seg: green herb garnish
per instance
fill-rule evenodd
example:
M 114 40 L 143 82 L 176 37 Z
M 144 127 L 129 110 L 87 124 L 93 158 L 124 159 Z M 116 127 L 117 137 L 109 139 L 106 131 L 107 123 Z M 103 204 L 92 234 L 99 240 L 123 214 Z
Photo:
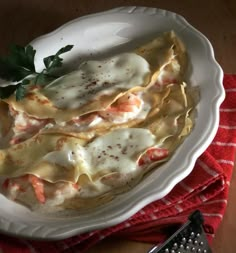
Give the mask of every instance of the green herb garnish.
M 0 58 L 0 78 L 5 79 L 3 80 L 14 82 L 14 85 L 10 85 L 5 87 L 0 87 L 0 99 L 4 99 L 10 97 L 14 92 L 17 101 L 23 99 L 26 94 L 26 86 L 30 84 L 44 84 L 48 81 L 54 79 L 59 77 L 52 74 L 58 68 L 62 66 L 63 59 L 59 56 L 69 51 L 73 48 L 73 45 L 68 45 L 60 49 L 55 55 L 51 55 L 43 59 L 44 64 L 45 68 L 40 72 L 36 72 L 34 62 L 36 51 L 31 45 L 24 47 L 17 45 L 13 45 L 10 49 L 10 54 L 6 57 Z

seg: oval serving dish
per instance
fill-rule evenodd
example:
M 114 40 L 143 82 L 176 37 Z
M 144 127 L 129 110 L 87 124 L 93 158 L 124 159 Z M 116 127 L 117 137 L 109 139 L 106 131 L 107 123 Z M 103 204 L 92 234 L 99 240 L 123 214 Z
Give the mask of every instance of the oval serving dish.
M 196 160 L 204 151 L 214 138 L 219 124 L 219 107 L 224 98 L 224 90 L 222 85 L 223 73 L 215 59 L 213 49 L 207 38 L 189 24 L 184 18 L 174 13 L 159 9 L 134 6 L 130 7 L 122 7 L 103 12 L 82 17 L 69 22 L 53 32 L 35 39 L 31 44 L 37 50 L 36 66 L 38 70 L 42 69 L 42 59 L 47 56 L 53 54 L 62 47 L 68 44 L 75 45 L 72 51 L 65 55 L 65 72 L 84 60 L 95 58 L 128 50 L 133 48 L 163 32 L 173 30 L 184 43 L 187 49 L 190 62 L 188 77 L 188 81 L 193 87 L 198 86 L 200 90 L 200 99 L 197 109 L 197 115 L 195 121 L 195 126 L 192 132 L 181 145 L 169 161 L 161 166 L 158 170 L 153 170 L 151 174 L 146 176 L 140 183 L 128 192 L 118 196 L 112 201 L 102 206 L 88 212 L 79 214 L 75 212 L 71 213 L 64 212 L 57 215 L 45 215 L 35 213 L 7 199 L 1 195 L 0 218 L 0 230 L 8 234 L 37 239 L 62 239 L 82 233 L 115 225 L 127 219 L 148 204 L 163 197 L 170 192 L 172 188 L 192 171 Z

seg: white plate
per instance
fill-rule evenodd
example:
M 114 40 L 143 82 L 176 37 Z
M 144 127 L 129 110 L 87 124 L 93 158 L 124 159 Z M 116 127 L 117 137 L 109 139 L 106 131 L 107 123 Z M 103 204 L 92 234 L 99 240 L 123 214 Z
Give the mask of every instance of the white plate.
M 80 215 L 76 214 L 67 216 L 63 215 L 56 216 L 40 215 L 31 212 L 25 208 L 10 201 L 0 195 L 0 228 L 3 232 L 19 236 L 44 239 L 61 239 L 81 233 L 114 225 L 123 221 L 151 202 L 161 198 L 170 192 L 173 187 L 191 172 L 196 160 L 204 151 L 213 139 L 218 127 L 219 115 L 219 107 L 224 98 L 224 92 L 222 84 L 223 72 L 215 60 L 212 47 L 208 40 L 198 31 L 186 22 L 184 18 L 174 13 L 158 9 L 132 6 L 134 7 L 122 7 L 105 12 L 87 16 L 73 20 L 51 33 L 38 38 L 31 43 L 37 50 L 36 59 L 37 70 L 42 68 L 42 58 L 54 53 L 60 48 L 68 44 L 76 45 L 72 51 L 64 55 L 69 68 L 84 59 L 92 58 L 111 53 L 123 51 L 138 45 L 143 41 L 155 37 L 160 33 L 173 29 L 184 42 L 187 48 L 190 60 L 189 79 L 191 85 L 200 87 L 201 99 L 197 108 L 198 113 L 194 130 L 179 148 L 170 161 L 147 177 L 130 191 L 118 197 L 113 201 L 95 210 Z

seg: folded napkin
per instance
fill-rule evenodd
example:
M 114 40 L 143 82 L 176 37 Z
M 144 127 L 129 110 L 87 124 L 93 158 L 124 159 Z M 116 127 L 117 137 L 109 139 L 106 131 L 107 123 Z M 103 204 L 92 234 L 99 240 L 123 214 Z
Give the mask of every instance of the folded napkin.
M 212 143 L 203 154 L 199 157 L 193 170 L 190 175 L 174 187 L 172 191 L 165 197 L 148 205 L 133 216 L 122 223 L 112 227 L 83 234 L 59 241 L 47 242 L 18 239 L 2 235 L 0 237 L 0 252 L 15 253 L 44 253 L 48 252 L 52 253 L 65 252 L 84 252 L 90 247 L 106 237 L 111 236 L 122 237 L 127 239 L 153 243 L 160 243 L 173 233 L 179 226 L 185 222 L 192 211 L 199 209 L 203 214 L 205 221 L 205 228 L 209 241 L 211 241 L 217 228 L 221 221 L 226 207 L 228 192 L 233 168 L 236 143 L 236 75 L 225 75 L 224 80 L 224 85 L 226 93 L 226 98 L 220 109 L 220 123 L 218 131 Z

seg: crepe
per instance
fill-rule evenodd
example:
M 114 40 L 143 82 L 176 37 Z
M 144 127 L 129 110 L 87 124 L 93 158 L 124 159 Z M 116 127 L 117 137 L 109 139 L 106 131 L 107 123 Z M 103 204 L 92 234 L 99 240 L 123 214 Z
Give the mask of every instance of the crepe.
M 5 111 L 9 108 L 11 119 L 4 114 L 5 124 L 1 131 L 6 134 L 7 127 L 12 139 L 0 151 L 0 176 L 6 178 L 2 186 L 2 193 L 9 198 L 22 203 L 32 209 L 39 211 L 54 211 L 72 208 L 78 210 L 84 209 L 98 205 L 112 199 L 118 194 L 137 184 L 147 172 L 153 169 L 157 169 L 159 165 L 168 160 L 187 135 L 191 132 L 193 125 L 192 113 L 196 104 L 194 97 L 196 92 L 184 82 L 187 64 L 187 55 L 185 47 L 173 32 L 169 32 L 162 35 L 133 51 L 113 56 L 99 61 L 95 60 L 82 63 L 77 70 L 62 77 L 43 87 L 31 86 L 26 97 L 21 101 L 15 101 L 13 96 L 1 102 L 0 107 Z

